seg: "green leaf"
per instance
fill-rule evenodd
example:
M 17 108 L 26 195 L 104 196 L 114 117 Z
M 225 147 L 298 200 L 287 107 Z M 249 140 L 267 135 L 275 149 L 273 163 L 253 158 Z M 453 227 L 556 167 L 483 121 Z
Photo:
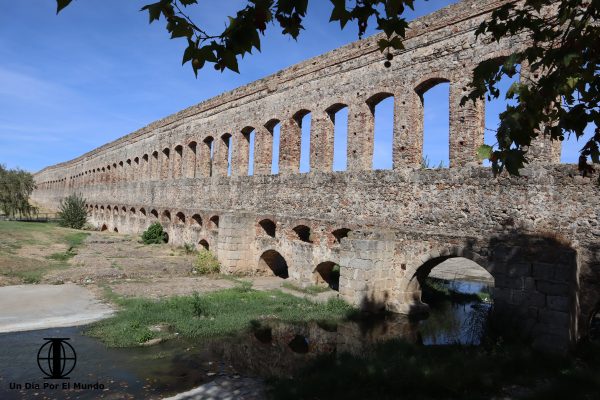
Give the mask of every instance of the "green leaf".
M 57 0 L 57 14 L 63 9 L 69 5 L 72 1 L 73 0 Z
M 490 159 L 492 155 L 493 149 L 491 146 L 487 145 L 484 144 L 477 149 L 477 153 L 478 159 L 482 161 L 488 159 Z

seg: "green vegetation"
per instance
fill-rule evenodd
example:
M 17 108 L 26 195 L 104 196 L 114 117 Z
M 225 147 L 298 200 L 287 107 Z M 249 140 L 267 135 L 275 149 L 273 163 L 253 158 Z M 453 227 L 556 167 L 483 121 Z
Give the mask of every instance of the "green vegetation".
M 311 362 L 292 379 L 272 380 L 272 397 L 283 399 L 442 399 L 473 399 L 514 398 L 534 400 L 595 399 L 600 390 L 600 349 L 589 347 L 580 350 L 577 357 L 569 359 L 540 354 L 523 345 L 497 345 L 487 348 L 448 346 L 419 346 L 400 341 L 392 341 L 375 346 L 372 351 L 357 355 L 335 353 L 322 356 Z
M 449 300 L 456 303 L 479 302 L 487 302 L 491 301 L 491 297 L 489 293 L 485 292 L 471 293 L 464 293 L 454 290 L 447 285 L 444 280 L 430 277 L 427 277 L 421 285 L 422 286 L 423 296 L 427 298 L 428 302 L 435 302 L 441 300 Z
M 284 282 L 282 285 L 284 288 L 304 293 L 311 295 L 316 295 L 320 293 L 326 292 L 332 290 L 328 287 L 324 286 L 312 285 L 305 287 L 300 287 L 289 282 Z
M 4 166 L 0 164 L 0 209 L 5 214 L 14 217 L 17 215 L 28 217 L 37 212 L 37 208 L 29 204 L 29 198 L 35 186 L 33 175 L 20 169 L 8 169 Z
M 166 232 L 165 233 L 161 224 L 157 222 L 155 222 L 148 227 L 146 231 L 143 232 L 142 237 L 142 241 L 146 244 L 160 244 L 165 243 L 167 239 Z
M 58 222 L 60 226 L 76 229 L 82 229 L 87 221 L 87 211 L 85 205 L 85 200 L 81 194 L 72 194 L 61 200 L 58 215 Z
M 109 291 L 106 296 L 120 306 L 121 310 L 113 317 L 93 324 L 86 333 L 98 338 L 110 346 L 119 347 L 133 346 L 153 338 L 171 338 L 178 332 L 180 337 L 195 338 L 209 338 L 232 335 L 250 328 L 257 321 L 271 319 L 293 323 L 297 323 L 314 320 L 319 321 L 336 321 L 345 318 L 353 309 L 341 300 L 333 299 L 324 304 L 319 304 L 277 291 L 254 291 L 247 285 L 201 295 L 175 297 L 157 301 L 139 298 L 122 298 Z M 156 332 L 149 328 L 157 325 L 165 325 L 171 328 L 166 332 Z
M 75 232 L 69 229 L 59 227 L 55 224 L 49 223 L 14 222 L 0 222 L 0 275 L 10 278 L 15 278 L 24 283 L 39 283 L 47 272 L 54 269 L 62 269 L 70 267 L 68 260 L 76 254 L 76 249 L 90 233 L 84 232 Z M 50 252 L 58 246 L 66 249 L 64 252 Z
M 218 274 L 220 271 L 220 264 L 216 257 L 208 250 L 202 249 L 198 254 L 193 268 L 191 273 L 203 275 L 212 274 Z
M 183 249 L 186 254 L 195 254 L 197 250 L 193 243 L 184 243 Z

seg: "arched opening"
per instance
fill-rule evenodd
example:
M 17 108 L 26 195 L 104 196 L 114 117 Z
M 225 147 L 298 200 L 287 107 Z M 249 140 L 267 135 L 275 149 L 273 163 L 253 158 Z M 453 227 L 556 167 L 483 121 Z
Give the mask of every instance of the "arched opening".
M 279 164 L 280 142 L 280 129 L 281 125 L 279 120 L 273 119 L 266 123 L 265 127 L 271 135 L 271 144 L 270 149 L 264 151 L 270 151 L 271 155 L 271 159 L 270 168 L 271 174 L 279 174 Z
M 209 220 L 211 224 L 211 228 L 213 229 L 217 229 L 219 226 L 219 216 L 215 215 L 216 216 L 212 216 Z
M 169 243 L 169 238 L 170 240 L 168 233 L 166 232 L 164 232 L 164 241 L 165 243 Z
M 165 180 L 169 178 L 170 178 L 169 170 L 170 166 L 170 149 L 165 147 L 162 151 L 162 157 L 160 177 L 161 180 Z
M 343 171 L 347 170 L 347 159 L 348 137 L 348 105 L 339 103 L 330 107 L 326 110 L 333 125 L 333 162 L 332 167 L 333 171 Z
M 131 207 L 133 208 L 130 208 L 130 216 L 133 217 L 134 217 L 136 212 L 135 208 Z
M 146 217 L 146 210 L 144 208 L 140 208 L 139 212 L 140 214 L 140 216 L 145 217 Z
M 309 227 L 304 225 L 299 225 L 292 229 L 296 234 L 299 240 L 310 243 L 311 242 L 311 238 L 310 237 L 311 231 Z
M 203 143 L 206 145 L 203 148 L 203 155 L 202 159 L 204 160 L 203 172 L 205 176 L 209 176 L 209 177 L 213 175 L 214 148 L 214 138 L 211 136 L 209 136 L 204 139 Z
M 264 219 L 259 222 L 260 227 L 261 227 L 263 232 L 269 236 L 274 238 L 276 234 L 276 225 L 272 220 L 268 219 Z
M 318 264 L 314 272 L 315 280 L 316 285 L 324 286 L 325 285 L 329 287 L 334 290 L 339 291 L 340 267 L 339 265 L 333 262 L 324 262 L 319 264 Z
M 256 135 L 253 127 L 245 127 L 242 131 L 242 135 L 245 141 L 244 146 L 247 147 L 247 150 L 243 156 L 247 155 L 246 159 L 241 159 L 242 163 L 246 163 L 247 167 L 247 175 L 254 175 L 255 153 L 255 139 Z M 242 151 L 241 147 L 238 151 Z
M 393 165 L 393 140 L 394 118 L 394 98 L 392 94 L 383 92 L 373 96 L 367 101 L 374 119 L 373 144 L 373 149 L 372 168 L 376 170 L 379 169 L 392 169 Z
M 197 149 L 197 142 L 193 141 L 187 145 L 187 149 L 184 163 L 185 165 L 185 177 L 190 178 L 195 178 L 196 176 Z
M 119 232 L 117 227 L 114 227 L 113 231 L 116 233 L 118 233 Z
M 332 234 L 334 237 L 336 242 L 339 243 L 340 243 L 343 238 L 346 238 L 351 231 L 350 229 L 346 228 L 341 228 L 333 231 Z
M 221 143 L 223 146 L 223 150 L 222 155 L 224 158 L 223 162 L 225 167 L 226 175 L 231 177 L 232 153 L 232 134 L 226 133 L 221 136 Z
M 178 212 L 176 215 L 176 223 L 182 225 L 183 223 L 184 225 L 186 220 L 185 216 L 182 212 Z
M 492 289 L 494 285 L 494 278 L 485 268 L 473 261 L 465 258 L 444 256 L 430 259 L 419 267 L 409 284 L 409 292 L 416 306 L 425 304 L 428 308 L 427 318 L 419 321 L 417 325 L 418 334 L 424 344 L 436 345 L 449 344 L 478 345 L 488 332 L 488 318 L 492 310 Z
M 294 115 L 293 118 L 299 131 L 300 149 L 300 157 L 299 172 L 304 173 L 310 171 L 310 162 L 311 164 L 310 156 L 311 116 L 310 110 L 301 110 Z
M 153 219 L 158 220 L 158 211 L 154 209 L 152 211 L 151 209 L 151 214 L 153 218 Z
M 103 224 L 101 228 L 101 231 L 107 231 L 108 229 L 108 228 L 106 224 Z
M 209 251 L 210 249 L 210 247 L 208 241 L 204 239 L 203 239 L 199 241 L 198 245 L 204 249 L 204 250 Z
M 309 352 L 309 347 L 308 340 L 305 336 L 301 335 L 295 335 L 295 336 L 288 344 L 288 346 L 293 352 L 301 354 L 305 354 Z
M 192 226 L 199 227 L 203 226 L 202 225 L 202 219 L 200 215 L 199 214 L 195 214 L 191 217 L 192 225 Z
M 152 154 L 152 159 L 150 167 L 151 168 L 150 175 L 151 179 L 153 180 L 157 180 L 159 176 L 159 172 L 160 168 L 159 161 L 158 151 L 154 151 Z
M 450 138 L 449 132 L 450 128 L 449 121 L 449 114 L 450 84 L 448 80 L 443 78 L 433 78 L 427 80 L 419 85 L 415 90 L 420 99 L 421 115 L 421 121 L 415 121 L 418 125 L 416 131 L 423 131 L 423 159 L 422 164 L 424 168 L 449 168 L 449 162 Z
M 178 145 L 173 149 L 175 150 L 174 154 L 173 167 L 173 177 L 174 179 L 178 179 L 182 177 L 183 152 L 183 146 L 179 145 Z
M 166 224 L 170 223 L 171 221 L 171 216 L 170 211 L 166 210 L 162 212 L 162 222 Z
M 271 270 L 275 276 L 285 279 L 289 278 L 288 271 L 288 266 L 286 261 L 280 253 L 274 250 L 269 250 L 264 252 L 261 256 L 259 260 L 259 270 L 264 271 Z

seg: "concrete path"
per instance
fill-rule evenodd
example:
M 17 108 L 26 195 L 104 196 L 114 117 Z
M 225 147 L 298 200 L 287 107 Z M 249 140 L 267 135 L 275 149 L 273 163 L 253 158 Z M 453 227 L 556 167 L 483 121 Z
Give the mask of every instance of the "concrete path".
M 74 284 L 65 284 L 63 285 L 21 285 L 0 287 L 0 333 L 82 325 L 110 316 L 113 312 L 111 307 L 98 301 L 89 290 Z

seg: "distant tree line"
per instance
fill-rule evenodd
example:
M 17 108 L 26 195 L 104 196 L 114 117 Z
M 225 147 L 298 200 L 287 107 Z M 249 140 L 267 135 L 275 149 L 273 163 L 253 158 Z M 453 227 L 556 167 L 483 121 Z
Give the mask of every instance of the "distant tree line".
M 35 188 L 35 182 L 32 174 L 18 168 L 14 169 L 7 169 L 6 166 L 0 164 L 0 209 L 3 214 L 13 217 L 17 216 L 21 217 L 23 216 L 27 217 L 37 213 L 37 208 L 33 206 L 29 203 L 29 198 L 32 192 Z

